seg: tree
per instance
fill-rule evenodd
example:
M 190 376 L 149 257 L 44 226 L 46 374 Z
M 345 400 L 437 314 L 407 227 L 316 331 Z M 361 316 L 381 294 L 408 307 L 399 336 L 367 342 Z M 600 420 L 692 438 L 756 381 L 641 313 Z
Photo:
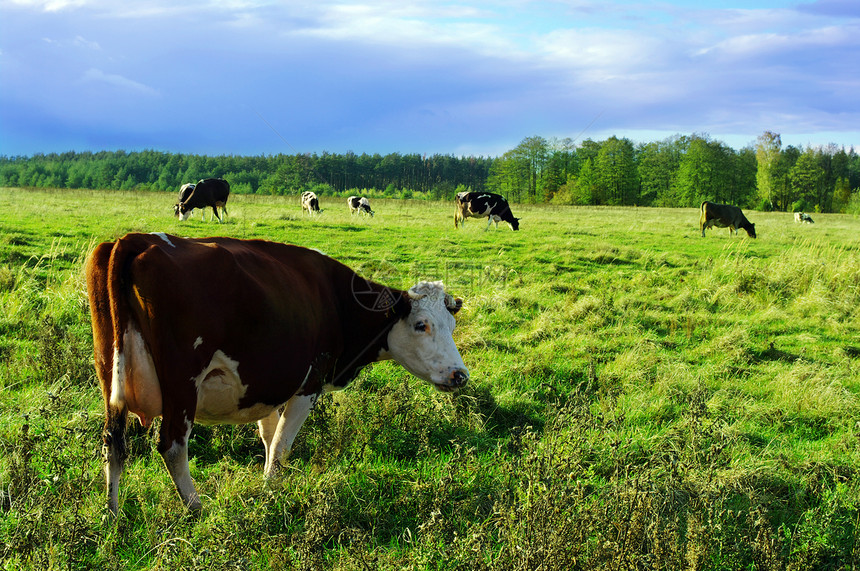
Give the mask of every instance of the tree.
M 789 179 L 791 187 L 790 200 L 792 204 L 797 204 L 796 210 L 800 211 L 809 209 L 814 205 L 820 212 L 822 194 L 826 184 L 826 174 L 821 165 L 821 152 L 812 148 L 808 148 L 800 154 L 796 163 L 789 171 Z
M 522 157 L 517 156 L 513 151 L 509 151 L 493 162 L 487 183 L 489 189 L 505 196 L 510 200 L 519 202 L 521 198 L 521 189 L 527 188 L 529 181 L 529 167 Z
M 753 148 L 748 146 L 736 153 L 733 160 L 734 165 L 732 169 L 732 183 L 729 194 L 728 202 L 732 204 L 748 207 L 752 206 L 756 195 L 756 186 L 757 164 L 755 152 Z
M 680 162 L 688 144 L 688 138 L 676 136 L 660 142 L 654 142 L 641 145 L 637 150 L 637 169 L 641 185 L 640 200 L 642 205 L 658 204 L 664 206 L 678 206 L 680 202 L 674 193 L 675 183 Z
M 539 180 L 541 177 L 549 156 L 548 142 L 542 137 L 534 136 L 523 139 L 517 147 L 511 151 L 515 159 L 520 161 L 526 165 L 528 178 L 527 183 L 527 193 L 529 200 L 533 202 L 538 200 L 537 191 L 539 187 Z
M 735 152 L 721 142 L 710 140 L 706 137 L 694 136 L 680 162 L 677 178 L 677 190 L 683 206 L 698 207 L 704 199 L 720 203 L 734 203 L 737 161 Z
M 775 208 L 775 195 L 782 144 L 780 135 L 772 132 L 767 131 L 758 137 L 756 144 L 757 174 L 756 178 L 759 196 L 762 202 L 768 204 L 770 209 Z
M 603 204 L 606 198 L 601 196 L 601 185 L 599 181 L 599 177 L 594 166 L 594 159 L 588 158 L 583 164 L 576 181 L 573 202 L 575 204 Z
M 634 157 L 634 148 L 632 142 L 628 139 L 619 139 L 613 136 L 606 140 L 601 147 L 594 165 L 596 169 L 600 187 L 599 191 L 605 198 L 606 204 L 617 205 L 637 204 L 639 182 Z
M 550 201 L 563 186 L 569 190 L 568 184 L 572 175 L 576 175 L 578 162 L 573 141 L 569 138 L 561 139 L 552 138 L 548 144 L 548 156 L 538 190 L 544 201 Z M 562 204 L 568 199 L 561 199 Z
M 795 200 L 792 190 L 790 179 L 791 170 L 797 162 L 801 154 L 801 150 L 789 144 L 781 153 L 780 158 L 772 173 L 773 180 L 772 195 L 773 200 L 772 207 L 778 210 L 787 211 Z

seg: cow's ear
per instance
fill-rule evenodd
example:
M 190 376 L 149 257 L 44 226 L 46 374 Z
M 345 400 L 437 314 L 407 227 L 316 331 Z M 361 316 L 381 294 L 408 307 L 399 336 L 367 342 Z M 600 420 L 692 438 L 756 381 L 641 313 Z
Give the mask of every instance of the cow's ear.
M 461 309 L 464 301 L 460 298 L 454 298 L 451 296 L 446 294 L 445 299 L 446 306 L 449 312 L 453 315 L 457 313 Z

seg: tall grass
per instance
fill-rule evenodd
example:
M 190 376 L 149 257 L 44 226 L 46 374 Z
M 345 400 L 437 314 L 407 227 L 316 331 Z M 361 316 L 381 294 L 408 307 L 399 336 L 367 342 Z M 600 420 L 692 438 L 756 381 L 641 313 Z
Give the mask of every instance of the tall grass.
M 374 200 L 375 218 L 352 217 L 340 200 L 324 202 L 321 217 L 301 216 L 297 198 L 233 196 L 226 225 L 172 219 L 172 194 L 107 192 L 38 192 L 3 188 L 0 192 L 0 506 L 0 566 L 6 569 L 252 569 L 853 569 L 860 560 L 860 448 L 858 444 L 860 247 L 855 217 L 820 214 L 814 226 L 794 226 L 788 214 L 748 212 L 761 238 L 754 241 L 715 231 L 701 239 L 694 210 L 515 206 L 523 229 L 484 232 L 480 220 L 454 231 L 450 203 Z M 465 302 L 454 334 L 473 379 L 459 395 L 439 394 L 390 362 L 369 366 L 346 391 L 324 397 L 301 431 L 283 475 L 271 483 L 262 479 L 262 448 L 252 426 L 196 426 L 191 441 L 192 471 L 205 506 L 198 519 L 187 515 L 154 448 L 154 432 L 130 424 L 130 460 L 121 485 L 121 513 L 115 522 L 107 517 L 99 452 L 103 411 L 92 368 L 92 349 L 81 264 L 89 247 L 132 230 L 274 239 L 314 247 L 401 288 L 418 279 L 443 279 Z

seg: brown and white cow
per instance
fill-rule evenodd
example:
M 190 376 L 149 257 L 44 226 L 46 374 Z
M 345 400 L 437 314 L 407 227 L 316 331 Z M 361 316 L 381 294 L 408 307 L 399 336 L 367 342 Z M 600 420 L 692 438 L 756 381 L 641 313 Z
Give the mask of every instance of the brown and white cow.
M 158 449 L 185 505 L 197 511 L 201 506 L 188 466 L 188 440 L 194 422 L 214 424 L 256 422 L 265 447 L 265 475 L 274 475 L 280 456 L 288 453 L 299 430 L 322 392 L 344 388 L 366 364 L 390 358 L 442 391 L 452 391 L 466 385 L 469 375 L 453 340 L 454 316 L 463 303 L 446 293 L 441 282 L 420 282 L 408 291 L 395 290 L 361 278 L 348 267 L 314 250 L 267 241 L 224 238 L 187 239 L 161 234 L 132 234 L 97 246 L 88 256 L 86 270 L 95 352 L 95 366 L 105 402 L 106 418 L 104 435 L 108 505 L 113 514 L 118 510 L 118 486 L 126 454 L 125 436 L 127 413 L 134 413 L 145 427 L 161 415 Z
M 349 196 L 347 202 L 351 214 L 360 213 L 365 213 L 373 217 L 374 213 L 371 209 L 367 197 Z
M 489 229 L 491 223 L 495 221 L 496 229 L 500 221 L 507 222 L 512 230 L 519 230 L 519 219 L 514 217 L 507 200 L 499 194 L 484 192 L 461 192 L 456 195 L 455 229 L 461 223 L 465 223 L 465 219 L 469 217 L 481 218 L 488 217 L 488 223 L 485 230 Z
M 794 219 L 795 223 L 799 223 L 814 224 L 814 220 L 812 219 L 810 215 L 804 212 L 794 212 Z
M 301 194 L 301 198 L 302 214 L 306 210 L 310 216 L 311 215 L 316 212 L 317 213 L 321 212 L 319 205 L 319 200 L 315 193 L 310 191 L 306 191 Z
M 723 228 L 728 227 L 731 235 L 735 234 L 738 229 L 745 229 L 748 234 L 751 238 L 756 238 L 755 225 L 750 223 L 742 212 L 740 208 L 732 205 L 718 204 L 708 201 L 704 201 L 701 205 L 700 227 L 702 237 L 705 237 L 705 230 L 715 226 Z
M 222 215 L 227 215 L 226 206 L 230 191 L 229 183 L 225 180 L 214 178 L 202 179 L 195 185 L 183 185 L 180 194 L 180 202 L 174 207 L 174 211 L 181 221 L 185 221 L 191 217 L 193 209 L 200 208 L 213 207 L 214 218 L 218 218 L 219 222 L 223 222 Z M 188 194 L 183 201 L 182 195 L 183 191 Z M 223 212 L 221 216 L 218 212 L 219 206 Z M 205 221 L 205 210 L 202 217 Z

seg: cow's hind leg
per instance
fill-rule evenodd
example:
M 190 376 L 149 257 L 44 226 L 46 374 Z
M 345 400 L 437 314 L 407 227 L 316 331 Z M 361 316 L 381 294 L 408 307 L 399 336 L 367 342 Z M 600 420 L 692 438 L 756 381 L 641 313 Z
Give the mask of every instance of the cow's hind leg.
M 319 394 L 295 394 L 288 400 L 282 411 L 270 445 L 266 450 L 266 460 L 264 473 L 267 478 L 274 476 L 278 460 L 285 453 L 289 454 L 293 443 L 298 432 L 308 417 L 318 398 Z M 271 416 L 264 420 L 270 420 Z
M 269 460 L 271 453 L 272 443 L 276 432 L 280 417 L 279 409 L 276 409 L 268 416 L 262 419 L 257 422 L 260 437 L 264 445 L 265 455 L 264 472 L 267 472 L 269 467 Z
M 126 441 L 125 437 L 127 418 L 127 409 L 109 406 L 103 435 L 104 449 L 103 449 L 105 465 L 104 466 L 109 509 L 115 516 L 118 512 L 118 506 L 119 500 L 118 496 L 119 484 L 127 454 Z
M 165 414 L 161 427 L 158 450 L 162 457 L 181 498 L 188 508 L 196 512 L 201 509 L 201 503 L 192 478 L 191 478 L 188 459 L 188 439 L 190 435 L 193 421 L 187 418 L 181 423 L 175 418 L 169 418 Z

